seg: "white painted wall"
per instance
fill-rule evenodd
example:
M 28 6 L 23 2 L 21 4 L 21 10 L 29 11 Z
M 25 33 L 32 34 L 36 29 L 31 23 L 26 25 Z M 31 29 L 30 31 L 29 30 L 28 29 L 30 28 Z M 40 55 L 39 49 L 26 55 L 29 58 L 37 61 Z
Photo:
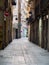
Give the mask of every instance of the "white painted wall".
M 18 20 L 15 19 L 18 18 L 18 0 L 16 0 L 16 6 L 13 6 L 13 28 L 18 28 Z

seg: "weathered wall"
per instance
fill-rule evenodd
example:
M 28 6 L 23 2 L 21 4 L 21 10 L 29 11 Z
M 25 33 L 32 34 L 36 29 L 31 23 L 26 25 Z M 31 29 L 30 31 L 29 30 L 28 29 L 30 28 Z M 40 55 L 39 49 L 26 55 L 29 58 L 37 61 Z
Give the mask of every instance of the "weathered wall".
M 10 9 L 10 4 L 9 3 L 10 1 L 8 2 L 8 0 L 0 0 L 0 49 L 2 49 L 9 44 L 9 42 L 12 40 L 12 19 L 11 19 L 11 9 Z M 6 10 L 8 10 L 8 16 L 5 17 L 5 12 L 6 12 Z M 8 3 L 8 4 L 5 4 L 5 2 Z M 9 5 L 8 4 L 9 4 Z
M 4 39 L 3 36 L 4 38 L 4 31 L 3 28 L 4 18 L 3 14 L 4 14 L 3 8 L 4 10 L 4 1 L 2 0 L 0 0 L 0 48 L 1 50 Z
M 48 11 L 48 52 L 49 50 L 49 9 Z

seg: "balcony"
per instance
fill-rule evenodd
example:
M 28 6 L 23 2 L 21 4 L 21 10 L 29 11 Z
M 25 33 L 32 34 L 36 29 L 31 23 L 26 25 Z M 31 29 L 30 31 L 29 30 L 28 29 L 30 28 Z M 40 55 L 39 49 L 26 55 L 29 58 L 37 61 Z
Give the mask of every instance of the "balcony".
M 42 0 L 40 1 L 41 5 L 40 3 L 41 7 L 41 10 L 43 10 L 47 8 L 49 4 L 49 0 Z
M 38 4 L 35 8 L 35 15 L 38 16 L 39 16 L 41 12 L 40 9 L 40 5 Z
M 5 9 L 8 8 L 8 0 L 5 0 L 5 4 L 4 2 L 5 6 Z

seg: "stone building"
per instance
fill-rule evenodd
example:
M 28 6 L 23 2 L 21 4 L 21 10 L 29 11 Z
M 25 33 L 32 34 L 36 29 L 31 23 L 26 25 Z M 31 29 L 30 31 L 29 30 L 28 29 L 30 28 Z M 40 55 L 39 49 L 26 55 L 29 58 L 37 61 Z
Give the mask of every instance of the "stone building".
M 29 20 L 29 24 L 27 25 L 30 27 L 30 31 L 29 34 L 30 32 L 29 38 L 30 36 L 30 41 L 33 42 L 43 48 L 49 50 L 49 0 L 44 1 L 46 0 L 34 0 L 35 2 L 34 10 L 35 14 L 33 16 L 32 14 L 32 18 L 34 16 L 36 17 L 32 19 L 34 20 Z M 29 3 L 34 1 L 30 0 L 32 1 L 29 0 Z M 31 9 L 30 10 L 31 12 Z M 33 9 L 32 8 L 32 10 L 33 10 Z
M 10 41 L 12 41 L 12 33 L 11 35 L 12 31 L 12 18 L 11 5 L 11 0 L 0 0 L 0 49 L 2 49 L 6 46 L 7 46 Z

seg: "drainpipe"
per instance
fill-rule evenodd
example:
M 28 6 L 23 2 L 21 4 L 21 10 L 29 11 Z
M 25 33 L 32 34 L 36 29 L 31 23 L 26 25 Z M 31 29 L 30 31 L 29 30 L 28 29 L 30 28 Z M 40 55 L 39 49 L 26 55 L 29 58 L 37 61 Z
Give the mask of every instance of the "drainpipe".
M 18 38 L 21 38 L 21 0 L 18 0 Z

